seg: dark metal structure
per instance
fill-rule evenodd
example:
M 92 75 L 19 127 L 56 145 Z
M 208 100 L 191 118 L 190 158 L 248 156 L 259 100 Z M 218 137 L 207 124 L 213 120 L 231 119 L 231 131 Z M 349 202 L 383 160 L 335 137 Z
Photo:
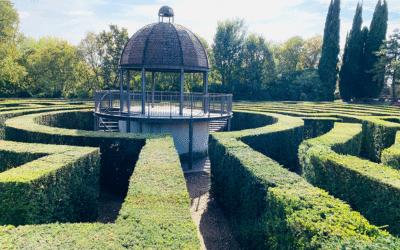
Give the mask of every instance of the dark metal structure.
M 219 119 L 228 120 L 228 129 L 229 122 L 232 117 L 232 95 L 222 94 L 208 94 L 208 79 L 209 63 L 207 54 L 199 39 L 189 30 L 180 25 L 174 24 L 174 13 L 171 7 L 163 6 L 159 11 L 159 22 L 148 25 L 136 32 L 129 40 L 125 46 L 120 61 L 120 91 L 97 91 L 95 97 L 95 113 L 96 119 L 95 130 L 99 126 L 98 121 L 102 118 L 127 121 L 127 132 L 130 132 L 130 121 L 136 121 L 148 123 L 189 123 L 189 134 L 193 135 L 193 122 L 208 121 Z M 155 92 L 155 72 L 173 72 L 180 73 L 180 92 Z M 184 73 L 203 73 L 203 93 L 184 93 Z M 142 71 L 142 92 L 133 92 L 130 87 L 130 71 Z M 151 92 L 146 91 L 146 72 L 151 72 Z M 192 136 L 190 136 L 189 150 L 192 148 Z M 126 77 L 126 90 L 124 90 L 124 73 Z M 164 17 L 169 19 L 169 22 L 163 22 Z

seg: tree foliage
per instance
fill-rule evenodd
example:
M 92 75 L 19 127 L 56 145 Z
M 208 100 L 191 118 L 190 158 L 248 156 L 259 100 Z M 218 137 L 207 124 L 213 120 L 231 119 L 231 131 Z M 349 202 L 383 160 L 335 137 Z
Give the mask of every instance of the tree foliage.
M 22 60 L 22 65 L 26 68 L 27 74 L 25 81 L 32 94 L 39 94 L 44 97 L 60 97 L 70 91 L 76 83 L 76 64 L 78 59 L 75 52 L 75 48 L 66 41 L 58 38 L 50 37 L 45 37 L 38 40 L 31 38 L 27 39 L 22 45 L 23 51 Z
M 352 97 L 363 92 L 363 82 L 361 82 L 360 74 L 362 69 L 361 66 L 361 59 L 363 48 L 363 35 L 361 30 L 362 22 L 362 4 L 358 3 L 353 21 L 352 28 L 346 38 L 346 42 L 342 61 L 343 63 L 340 71 L 339 78 L 339 88 L 340 94 L 342 99 L 346 101 L 350 101 Z
M 276 56 L 279 62 L 279 71 L 282 72 L 287 72 L 296 71 L 297 66 L 300 62 L 300 58 L 301 56 L 304 43 L 304 40 L 299 36 L 294 36 L 285 41 L 282 46 L 280 46 L 277 50 Z
M 301 50 L 299 61 L 296 67 L 296 70 L 317 69 L 318 65 L 321 55 L 323 41 L 321 35 L 317 35 L 313 37 L 312 37 L 304 42 L 304 44 Z
M 332 101 L 334 98 L 334 93 L 336 86 L 337 77 L 338 71 L 338 56 L 340 51 L 339 42 L 340 21 L 339 17 L 340 11 L 340 0 L 332 0 L 329 7 L 325 25 L 322 49 L 321 56 L 319 63 L 318 70 L 319 75 L 322 82 L 327 87 L 325 89 L 327 90 L 326 99 Z
M 234 93 L 234 86 L 239 84 L 240 78 L 237 76 L 241 73 L 237 70 L 241 68 L 243 52 L 242 54 L 245 41 L 246 29 L 244 21 L 245 20 L 236 19 L 232 20 L 227 20 L 224 22 L 218 22 L 217 32 L 214 37 L 214 42 L 212 46 L 214 61 L 214 69 L 219 73 L 221 84 L 227 88 L 230 93 Z
M 73 46 L 66 41 L 55 37 L 43 37 L 39 39 L 25 38 L 18 32 L 18 15 L 9 0 L 0 1 L 2 7 L 0 25 L 0 95 L 7 96 L 14 96 L 22 94 L 40 97 L 92 98 L 97 89 L 119 89 L 119 78 L 118 69 L 121 55 L 128 38 L 127 29 L 120 29 L 115 25 L 109 25 L 109 30 L 98 33 L 90 32 L 81 41 L 78 46 Z M 298 36 L 293 37 L 271 49 L 272 42 L 257 34 L 248 32 L 244 20 L 238 19 L 231 19 L 219 23 L 212 44 L 208 45 L 205 39 L 198 37 L 209 56 L 210 66 L 208 77 L 210 93 L 215 92 L 233 93 L 235 99 L 292 100 L 321 100 L 315 95 L 325 95 L 321 91 L 321 82 L 315 80 L 315 71 L 321 56 L 322 38 L 318 35 L 309 39 L 305 40 Z M 180 81 L 180 75 L 175 73 L 164 73 L 156 72 L 155 77 L 155 91 L 179 91 Z M 203 92 L 203 73 L 186 73 L 185 78 L 185 91 L 194 92 Z M 136 91 L 141 91 L 141 72 L 130 72 L 130 88 Z M 151 73 L 146 73 L 146 83 L 151 83 Z M 146 89 L 151 91 L 151 84 L 146 84 Z
M 0 96 L 5 96 L 17 92 L 21 86 L 21 81 L 26 73 L 23 67 L 18 64 L 18 60 L 20 57 L 20 52 L 17 46 L 22 36 L 18 32 L 18 26 L 19 20 L 18 15 L 12 3 L 8 0 L 0 1 Z
M 383 87 L 384 83 L 384 78 L 382 77 L 374 79 L 374 75 L 371 71 L 374 67 L 375 63 L 379 61 L 379 56 L 376 55 L 376 52 L 380 50 L 380 48 L 383 44 L 383 42 L 386 38 L 387 29 L 388 21 L 388 8 L 386 0 L 383 3 L 379 0 L 375 8 L 368 35 L 365 45 L 365 76 L 365 87 L 366 97 L 370 98 L 374 98 L 378 97 Z
M 391 82 L 393 99 L 397 101 L 396 90 L 396 85 L 400 83 L 400 29 L 396 28 L 393 33 L 390 35 L 388 40 L 385 40 L 379 51 L 374 54 L 380 58 L 375 64 L 373 69 L 371 73 L 374 75 L 374 80 L 379 79 L 386 79 L 386 81 Z

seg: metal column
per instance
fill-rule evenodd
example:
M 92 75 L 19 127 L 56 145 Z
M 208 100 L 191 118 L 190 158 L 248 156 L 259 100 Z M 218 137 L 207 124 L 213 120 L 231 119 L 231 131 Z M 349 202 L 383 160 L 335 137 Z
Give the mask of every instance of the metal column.
M 180 80 L 180 100 L 179 115 L 181 116 L 183 115 L 184 99 L 184 70 L 182 67 L 181 71 Z
M 127 107 L 128 117 L 130 114 L 131 103 L 130 100 L 130 72 L 131 71 L 127 70 Z
M 203 109 L 204 113 L 207 113 L 208 111 L 208 72 L 204 72 L 203 75 Z
M 130 115 L 131 104 L 130 99 L 130 72 L 131 71 L 127 70 L 127 106 L 128 118 Z M 126 132 L 129 133 L 131 132 L 130 126 L 130 122 L 128 119 L 126 122 Z
M 154 107 L 154 100 L 155 84 L 155 72 L 152 72 L 152 80 L 151 78 L 152 84 L 152 105 L 151 105 L 153 109 Z
M 145 88 L 145 68 L 142 68 L 142 111 L 142 115 L 145 115 L 145 95 L 146 97 Z
M 120 83 L 120 114 L 122 114 L 123 110 L 123 103 L 124 105 L 123 96 L 123 69 L 121 68 L 119 69 Z

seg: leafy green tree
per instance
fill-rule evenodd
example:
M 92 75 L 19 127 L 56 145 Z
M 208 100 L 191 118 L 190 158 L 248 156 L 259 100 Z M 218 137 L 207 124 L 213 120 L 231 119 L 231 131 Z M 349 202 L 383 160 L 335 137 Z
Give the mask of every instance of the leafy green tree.
M 24 67 L 20 66 L 18 63 L 20 56 L 18 45 L 22 37 L 18 32 L 18 26 L 19 20 L 18 15 L 12 3 L 8 0 L 2 0 L 0 3 L 0 95 L 6 96 L 17 92 L 22 86 L 21 81 L 26 74 Z
M 375 63 L 374 68 L 371 73 L 374 74 L 374 79 L 384 79 L 391 82 L 393 99 L 397 101 L 396 92 L 396 84 L 400 84 L 400 29 L 396 28 L 393 33 L 390 35 L 388 40 L 384 42 L 379 51 L 375 53 L 380 59 Z
M 384 84 L 384 77 L 374 79 L 374 74 L 370 71 L 373 69 L 376 62 L 379 61 L 379 56 L 376 55 L 376 52 L 379 51 L 383 43 L 386 38 L 388 19 L 388 8 L 386 0 L 383 1 L 383 3 L 379 0 L 376 6 L 371 23 L 367 39 L 365 45 L 365 67 L 364 71 L 366 74 L 365 79 L 365 83 L 366 97 L 371 98 L 375 98 L 379 96 Z
M 269 49 L 267 44 L 264 38 L 255 34 L 252 34 L 246 38 L 246 40 L 243 52 L 242 75 L 242 82 L 241 89 L 243 94 L 247 95 L 247 98 L 262 99 L 263 97 L 261 93 L 263 88 L 265 88 L 267 83 L 275 79 L 276 75 L 275 70 L 275 65 L 272 54 Z
M 290 38 L 286 41 L 280 46 L 276 49 L 276 55 L 275 55 L 279 62 L 278 67 L 278 71 L 282 73 L 283 72 L 287 72 L 296 71 L 297 66 L 300 62 L 301 52 L 302 54 L 302 49 L 304 44 L 304 40 L 299 36 L 295 36 Z
M 324 100 L 326 95 L 324 87 L 319 77 L 318 72 L 314 69 L 309 69 L 301 72 L 296 78 L 293 82 L 295 92 L 293 95 L 295 100 L 306 101 L 317 101 Z
M 322 46 L 323 41 L 321 35 L 317 35 L 313 37 L 312 37 L 304 42 L 304 44 L 301 50 L 299 61 L 296 67 L 296 70 L 317 69 L 319 61 L 321 56 Z
M 118 29 L 117 25 L 109 25 L 110 31 L 107 32 L 104 30 L 99 34 L 97 43 L 99 44 L 98 57 L 100 58 L 101 70 L 101 75 L 103 82 L 104 86 L 106 86 L 110 89 L 115 89 L 119 88 L 119 76 L 118 71 L 120 59 L 124 46 L 129 40 L 128 34 L 126 28 Z
M 342 66 L 339 75 L 339 89 L 341 98 L 346 101 L 350 101 L 352 97 L 355 97 L 355 92 L 362 93 L 363 91 L 363 82 L 360 81 L 361 59 L 363 48 L 363 35 L 361 30 L 362 22 L 362 4 L 358 3 L 353 21 L 352 28 L 346 38 L 346 42 L 342 62 Z
M 327 91 L 325 100 L 333 101 L 337 78 L 338 72 L 338 57 L 340 50 L 339 44 L 340 40 L 339 34 L 340 28 L 340 21 L 339 17 L 340 11 L 340 0 L 332 0 L 329 7 L 325 25 L 322 49 L 321 56 L 318 67 L 318 73 L 322 82 L 325 86 L 326 91 Z
M 30 91 L 34 94 L 45 97 L 59 97 L 64 96 L 73 88 L 76 81 L 75 67 L 78 60 L 75 49 L 72 45 L 69 45 L 67 41 L 52 37 L 44 37 L 37 41 L 32 38 L 27 39 L 23 45 L 22 44 L 23 56 L 21 62 L 25 67 L 28 73 L 24 81 L 28 83 Z
M 214 42 L 211 47 L 213 52 L 213 68 L 219 75 L 221 84 L 226 87 L 229 92 L 235 94 L 241 94 L 235 90 L 235 86 L 240 86 L 240 69 L 242 65 L 242 60 L 246 31 L 244 20 L 236 19 L 231 20 L 227 20 L 223 22 L 218 22 L 217 32 L 214 37 Z
M 89 68 L 91 70 L 86 72 L 86 77 L 88 82 L 94 82 L 94 88 L 99 90 L 105 88 L 103 85 L 103 80 L 101 76 L 102 66 L 102 59 L 99 54 L 101 47 L 98 36 L 93 32 L 88 32 L 85 38 L 84 37 L 77 48 L 77 52 L 81 60 L 85 62 L 85 63 Z

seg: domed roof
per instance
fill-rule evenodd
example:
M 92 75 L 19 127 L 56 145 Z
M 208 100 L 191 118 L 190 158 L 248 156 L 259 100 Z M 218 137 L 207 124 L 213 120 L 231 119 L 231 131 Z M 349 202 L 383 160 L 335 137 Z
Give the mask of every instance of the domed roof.
M 199 39 L 190 31 L 183 26 L 171 23 L 160 22 L 145 26 L 134 34 L 127 43 L 121 56 L 120 65 L 123 68 L 135 69 L 144 67 L 146 70 L 153 71 L 161 70 L 162 71 L 179 71 L 182 67 L 186 71 L 208 71 L 209 65 L 207 54 Z

